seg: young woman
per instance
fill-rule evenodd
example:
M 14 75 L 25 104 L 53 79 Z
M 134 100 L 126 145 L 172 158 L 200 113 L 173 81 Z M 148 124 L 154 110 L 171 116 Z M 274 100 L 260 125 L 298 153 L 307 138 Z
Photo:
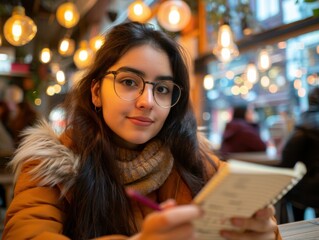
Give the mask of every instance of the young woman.
M 214 173 L 225 164 L 216 158 L 204 138 L 197 135 L 195 118 L 189 100 L 189 78 L 182 51 L 178 44 L 161 32 L 156 30 L 150 26 L 132 22 L 118 25 L 107 35 L 105 44 L 98 52 L 94 63 L 86 75 L 68 96 L 65 107 L 68 114 L 68 123 L 65 133 L 58 137 L 44 121 L 36 127 L 25 131 L 25 137 L 11 164 L 15 170 L 17 178 L 13 201 L 7 212 L 3 239 L 43 239 L 47 238 L 56 239 L 133 239 L 137 240 L 150 239 L 195 239 L 192 221 L 201 215 L 200 209 L 191 204 L 192 199 Z M 259 211 L 253 218 L 232 218 L 233 224 L 241 227 L 243 231 L 224 231 L 220 234 L 230 239 L 279 239 L 276 224 L 273 218 L 274 210 L 270 207 Z M 157 202 L 162 204 L 163 211 L 155 211 L 128 198 L 124 192 L 127 187 L 136 190 Z

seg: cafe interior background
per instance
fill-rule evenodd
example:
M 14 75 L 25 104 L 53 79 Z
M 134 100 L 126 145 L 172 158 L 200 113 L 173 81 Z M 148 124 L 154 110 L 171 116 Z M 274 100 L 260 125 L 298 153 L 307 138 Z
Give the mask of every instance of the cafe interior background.
M 225 124 L 231 117 L 231 108 L 235 105 L 245 102 L 256 111 L 254 116 L 260 124 L 261 135 L 263 140 L 273 147 L 276 136 L 276 128 L 286 117 L 297 121 L 300 114 L 308 108 L 307 93 L 315 86 L 319 86 L 319 1 L 313 0 L 166 0 L 72 0 L 0 0 L 0 99 L 4 99 L 8 88 L 12 85 L 19 86 L 13 92 L 14 97 L 18 99 L 24 98 L 32 104 L 34 108 L 50 121 L 57 132 L 61 132 L 64 126 L 63 111 L 59 106 L 69 89 L 84 73 L 93 60 L 95 52 L 104 41 L 103 34 L 114 25 L 127 20 L 149 22 L 178 40 L 188 51 L 191 76 L 191 95 L 200 131 L 204 132 L 217 151 L 221 142 L 221 137 Z M 18 25 L 24 18 L 26 22 L 24 26 Z
M 296 122 L 301 113 L 308 108 L 307 93 L 319 83 L 319 0 L 154 0 L 0 0 L 0 100 L 4 100 L 7 96 L 8 89 L 12 89 L 9 97 L 18 101 L 25 99 L 44 117 L 49 120 L 57 133 L 62 132 L 65 124 L 63 110 L 59 105 L 71 87 L 79 80 L 93 60 L 95 53 L 104 41 L 103 34 L 115 25 L 127 20 L 147 22 L 168 33 L 187 49 L 189 56 L 189 64 L 191 76 L 191 96 L 199 128 L 210 139 L 217 153 L 221 143 L 221 137 L 226 123 L 230 120 L 232 107 L 245 102 L 255 111 L 253 117 L 259 122 L 262 139 L 268 144 L 267 153 L 273 157 L 280 157 L 276 148 L 283 137 L 282 124 L 290 119 Z M 23 20 L 25 25 L 19 25 Z

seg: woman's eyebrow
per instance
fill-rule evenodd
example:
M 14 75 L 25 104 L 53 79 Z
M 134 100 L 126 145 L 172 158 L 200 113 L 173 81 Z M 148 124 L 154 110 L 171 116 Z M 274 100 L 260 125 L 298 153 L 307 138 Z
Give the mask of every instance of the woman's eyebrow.
M 125 66 L 123 66 L 116 70 L 117 71 L 127 71 L 132 72 L 142 77 L 143 78 L 147 77 L 146 76 L 145 72 L 139 70 L 131 67 Z M 173 81 L 173 76 L 169 75 L 165 76 L 165 75 L 161 76 L 158 76 L 154 79 L 157 81 L 165 80 L 169 80 Z
M 140 76 L 145 77 L 145 73 L 144 72 L 137 69 L 125 66 L 121 67 L 115 71 L 127 71 L 132 72 Z

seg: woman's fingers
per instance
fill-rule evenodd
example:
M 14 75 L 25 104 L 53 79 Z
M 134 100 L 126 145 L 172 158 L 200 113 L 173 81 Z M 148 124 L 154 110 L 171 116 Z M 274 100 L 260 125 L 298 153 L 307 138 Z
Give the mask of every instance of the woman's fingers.
M 153 213 L 147 216 L 144 223 L 145 230 L 147 229 L 150 231 L 158 230 L 162 231 L 166 231 L 179 225 L 190 222 L 199 217 L 200 217 L 201 213 L 200 209 L 197 206 L 193 205 L 184 205 L 186 206 L 181 206 L 173 208 L 166 209 L 160 212 Z
M 268 207 L 263 209 L 256 212 L 253 217 L 249 218 L 245 218 L 235 217 L 231 219 L 231 223 L 239 229 L 237 231 L 225 230 L 221 231 L 221 235 L 226 238 L 230 240 L 234 239 L 238 240 L 243 239 L 251 240 L 249 239 L 260 240 L 272 240 L 276 238 L 275 231 L 277 226 L 274 217 L 275 210 L 273 206 Z
M 201 213 L 200 209 L 194 205 L 188 205 L 173 207 L 174 202 L 166 202 L 163 206 L 163 210 L 161 211 L 154 212 L 148 215 L 144 221 L 141 232 L 138 239 L 141 240 L 147 239 L 158 240 L 166 239 L 183 240 L 191 240 L 195 239 L 195 233 L 194 228 L 192 222 L 195 219 L 200 217 Z

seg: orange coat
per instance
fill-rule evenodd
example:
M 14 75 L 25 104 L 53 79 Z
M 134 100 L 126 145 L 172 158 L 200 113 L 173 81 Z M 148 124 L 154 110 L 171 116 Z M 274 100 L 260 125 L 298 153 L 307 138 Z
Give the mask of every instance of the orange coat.
M 23 141 L 21 146 L 11 164 L 16 170 L 17 178 L 14 193 L 14 197 L 6 213 L 5 226 L 2 239 L 50 239 L 59 240 L 70 239 L 62 234 L 63 224 L 65 217 L 64 209 L 68 208 L 69 202 L 69 194 L 62 194 L 68 190 L 62 181 L 72 181 L 73 172 L 77 159 L 70 151 L 67 147 L 68 143 L 62 139 L 63 145 L 60 141 L 49 128 L 45 123 L 42 129 L 30 129 L 30 135 L 34 136 L 33 141 L 28 137 Z M 172 172 L 162 186 L 155 191 L 147 195 L 150 199 L 164 201 L 170 198 L 174 198 L 178 204 L 189 204 L 192 200 L 192 196 L 188 187 L 174 167 Z M 148 208 L 133 201 L 132 203 L 139 228 L 145 216 L 152 211 Z M 112 235 L 102 238 L 105 240 L 118 240 L 127 239 L 128 236 Z M 35 156 L 36 151 L 43 143 L 46 147 L 40 158 Z M 213 160 L 218 168 L 222 167 L 225 163 L 213 156 Z M 207 170 L 208 175 L 211 176 L 215 173 L 215 169 L 208 163 Z M 41 180 L 35 180 L 34 176 L 40 177 Z M 62 159 L 61 153 L 64 157 L 63 162 Z M 44 152 L 48 156 L 43 156 Z

